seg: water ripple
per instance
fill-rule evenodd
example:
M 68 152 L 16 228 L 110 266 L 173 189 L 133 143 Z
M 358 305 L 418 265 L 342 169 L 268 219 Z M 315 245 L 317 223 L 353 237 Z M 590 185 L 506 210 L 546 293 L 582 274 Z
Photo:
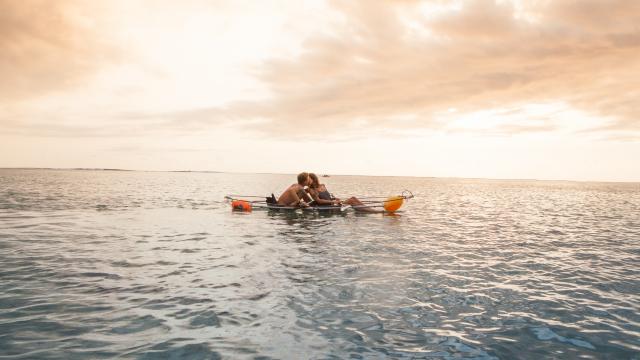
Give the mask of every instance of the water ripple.
M 636 358 L 640 348 L 640 185 L 623 184 L 355 177 L 332 177 L 329 185 L 336 194 L 386 195 L 407 187 L 419 196 L 397 216 L 362 214 L 327 215 L 255 211 L 241 216 L 230 212 L 221 196 L 231 192 L 272 193 L 291 180 L 281 175 L 0 170 L 0 346 L 2 359 L 49 358 L 215 359 L 220 358 L 404 359 L 427 358 L 455 359 L 570 358 Z

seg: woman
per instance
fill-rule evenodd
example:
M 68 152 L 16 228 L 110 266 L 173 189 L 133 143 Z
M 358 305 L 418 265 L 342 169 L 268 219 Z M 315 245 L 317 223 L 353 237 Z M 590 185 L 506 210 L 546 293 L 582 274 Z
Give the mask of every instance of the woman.
M 340 201 L 340 199 L 333 197 L 327 189 L 325 185 L 320 183 L 318 177 L 314 173 L 310 173 L 309 176 L 311 183 L 308 188 L 309 193 L 317 205 L 322 206 L 336 206 L 344 204 L 354 206 L 355 210 L 370 212 L 381 212 L 372 208 L 368 207 L 354 196 L 344 201 Z

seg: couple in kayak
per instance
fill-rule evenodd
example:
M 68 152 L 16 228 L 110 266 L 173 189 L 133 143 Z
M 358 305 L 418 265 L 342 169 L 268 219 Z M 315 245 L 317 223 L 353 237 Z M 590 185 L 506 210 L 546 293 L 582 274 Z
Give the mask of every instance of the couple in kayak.
M 320 206 L 338 206 L 345 205 L 358 206 L 357 210 L 378 212 L 371 208 L 367 208 L 361 201 L 354 197 L 348 199 L 343 201 L 337 198 L 333 197 L 327 189 L 325 185 L 320 183 L 316 174 L 304 172 L 297 175 L 297 183 L 293 184 L 286 189 L 277 200 L 277 204 L 287 206 L 307 207 L 311 205 Z

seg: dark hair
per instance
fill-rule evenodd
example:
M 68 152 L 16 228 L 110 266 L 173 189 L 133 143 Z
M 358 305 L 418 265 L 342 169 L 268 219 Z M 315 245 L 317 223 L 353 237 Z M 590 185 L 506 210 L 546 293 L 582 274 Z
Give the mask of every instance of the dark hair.
M 309 173 L 309 176 L 312 180 L 311 188 L 316 188 L 320 186 L 319 180 L 316 174 L 312 173 Z
M 303 172 L 299 174 L 298 174 L 297 178 L 298 184 L 303 185 L 304 185 L 305 181 L 308 179 L 309 175 L 307 172 Z

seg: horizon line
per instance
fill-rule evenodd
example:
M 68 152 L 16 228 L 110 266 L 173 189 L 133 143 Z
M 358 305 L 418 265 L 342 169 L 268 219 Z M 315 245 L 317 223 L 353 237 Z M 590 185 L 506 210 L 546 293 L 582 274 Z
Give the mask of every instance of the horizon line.
M 352 174 L 327 174 L 330 176 L 350 176 L 373 177 L 398 177 L 413 178 L 436 179 L 451 179 L 474 180 L 511 181 L 525 181 L 548 182 L 567 182 L 590 183 L 610 183 L 633 184 L 640 184 L 640 180 L 636 181 L 588 180 L 547 179 L 523 178 L 496 178 L 474 177 L 444 176 L 429 176 L 407 175 L 374 175 Z M 66 168 L 42 167 L 0 167 L 0 170 L 53 170 L 76 171 L 101 171 L 124 172 L 161 172 L 184 173 L 213 173 L 236 174 L 247 174 L 286 175 L 295 175 L 294 173 L 260 172 L 217 171 L 211 170 L 152 170 L 132 169 L 110 168 L 84 168 L 80 167 Z M 319 176 L 326 175 L 324 173 Z

